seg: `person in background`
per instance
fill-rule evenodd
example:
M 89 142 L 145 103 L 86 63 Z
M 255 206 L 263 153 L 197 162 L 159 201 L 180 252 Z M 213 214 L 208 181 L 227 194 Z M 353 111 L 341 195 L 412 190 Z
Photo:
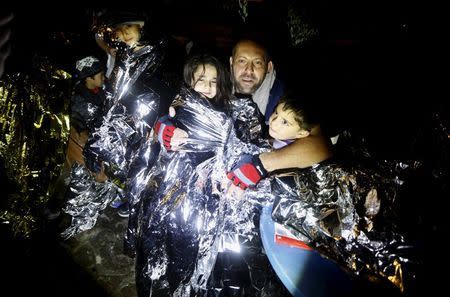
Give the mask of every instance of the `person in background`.
M 104 13 L 102 20 L 109 30 L 102 32 L 104 38 L 108 37 L 110 40 L 101 39 L 97 38 L 97 43 L 108 53 L 109 59 L 107 74 L 109 81 L 107 91 L 110 99 L 107 104 L 106 109 L 112 113 L 124 113 L 128 118 L 127 123 L 135 132 L 132 138 L 123 139 L 125 148 L 123 157 L 115 156 L 124 161 L 117 167 L 121 168 L 122 180 L 128 179 L 127 183 L 124 201 L 114 204 L 118 209 L 119 217 L 129 217 L 129 204 L 130 196 L 137 197 L 139 192 L 143 185 L 136 185 L 137 181 L 143 179 L 136 176 L 146 165 L 148 158 L 142 155 L 147 151 L 145 143 L 160 112 L 167 110 L 175 94 L 165 77 L 163 66 L 167 64 L 165 55 L 166 44 L 165 40 L 151 40 L 151 36 L 145 31 L 146 15 L 137 11 L 127 10 L 109 10 Z M 127 174 L 132 174 L 127 178 Z
M 73 215 L 72 225 L 63 233 L 66 238 L 93 227 L 99 215 L 107 206 L 118 207 L 118 216 L 129 217 L 129 221 L 136 219 L 137 214 L 130 215 L 130 206 L 136 206 L 140 192 L 145 188 L 147 176 L 159 151 L 159 146 L 153 145 L 148 141 L 158 117 L 167 112 L 176 92 L 163 77 L 164 70 L 162 66 L 166 64 L 166 42 L 164 38 L 153 38 L 144 28 L 146 17 L 141 11 L 131 10 L 108 10 L 102 19 L 103 25 L 98 27 L 108 38 L 108 45 L 116 50 L 115 63 L 106 85 L 106 102 L 101 125 L 90 136 L 83 151 L 87 169 L 91 172 L 100 173 L 103 169 L 109 180 L 104 185 L 92 184 L 81 188 L 85 176 L 78 175 L 79 190 L 73 192 L 67 208 Z M 126 237 L 125 242 L 132 241 L 135 239 Z M 103 188 L 100 193 L 94 188 Z M 125 243 L 125 249 L 129 245 Z
M 76 62 L 75 73 L 74 78 L 77 80 L 74 93 L 71 99 L 70 110 L 70 118 L 71 130 L 66 157 L 67 164 L 70 168 L 74 162 L 85 165 L 82 152 L 90 133 L 97 127 L 101 126 L 103 108 L 105 103 L 105 94 L 103 87 L 105 81 L 104 66 L 98 58 L 92 56 L 88 56 Z
M 60 175 L 57 180 L 55 186 L 59 190 L 55 191 L 54 197 L 50 200 L 49 205 L 45 212 L 48 219 L 54 219 L 58 217 L 61 209 L 67 198 L 65 189 L 73 167 L 74 163 L 84 167 L 86 166 L 83 150 L 89 137 L 94 130 L 101 125 L 103 109 L 105 102 L 105 93 L 103 89 L 105 79 L 104 74 L 105 67 L 101 61 L 93 56 L 87 56 L 77 61 L 75 67 L 73 77 L 75 83 L 74 92 L 71 98 L 70 105 L 70 132 L 66 152 L 65 161 L 61 169 Z M 102 170 L 94 175 L 96 182 L 103 182 L 107 180 L 107 177 Z

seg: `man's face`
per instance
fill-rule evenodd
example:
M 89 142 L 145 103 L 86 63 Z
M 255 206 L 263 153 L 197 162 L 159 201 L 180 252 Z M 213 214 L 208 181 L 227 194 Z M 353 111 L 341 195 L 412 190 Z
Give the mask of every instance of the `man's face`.
M 260 86 L 264 80 L 266 73 L 272 71 L 272 62 L 267 61 L 266 59 L 264 50 L 256 44 L 249 42 L 241 42 L 236 49 L 234 56 L 230 58 L 230 62 L 233 82 L 236 92 L 244 94 L 253 94 Z

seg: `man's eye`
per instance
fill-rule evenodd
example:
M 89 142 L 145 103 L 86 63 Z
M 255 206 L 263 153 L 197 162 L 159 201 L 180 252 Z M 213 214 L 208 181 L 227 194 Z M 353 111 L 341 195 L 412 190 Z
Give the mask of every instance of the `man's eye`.
M 254 64 L 255 66 L 259 68 L 264 66 L 264 65 L 263 61 L 257 60 L 259 61 L 255 61 Z

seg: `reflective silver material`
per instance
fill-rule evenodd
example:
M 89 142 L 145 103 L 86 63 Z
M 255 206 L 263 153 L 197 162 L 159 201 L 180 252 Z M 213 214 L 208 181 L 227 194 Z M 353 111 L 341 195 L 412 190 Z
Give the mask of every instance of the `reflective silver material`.
M 406 283 L 410 282 L 415 278 L 417 250 L 400 227 L 398 213 L 398 179 L 381 171 L 376 171 L 354 166 L 345 166 L 333 161 L 327 161 L 307 169 L 285 172 L 275 177 L 272 187 L 275 197 L 272 215 L 273 219 L 287 228 L 299 239 L 354 273 L 368 276 L 375 276 L 387 282 L 389 281 L 403 291 Z
M 134 205 L 140 193 L 149 179 L 147 173 L 152 164 L 150 163 L 152 151 L 148 138 L 161 109 L 167 110 L 171 99 L 170 92 L 165 92 L 167 86 L 153 77 L 154 73 L 161 64 L 165 42 L 161 41 L 155 45 L 143 44 L 141 48 L 121 48 L 117 53 L 116 59 L 117 63 L 110 78 L 110 84 L 106 92 L 106 107 L 102 123 L 91 135 L 83 151 L 87 166 L 92 172 L 99 172 L 103 165 L 110 182 L 103 186 L 98 185 L 90 176 L 89 171 L 84 171 L 85 176 L 76 173 L 72 174 L 80 184 L 69 188 L 73 196 L 65 210 L 74 217 L 70 228 L 64 232 L 66 238 L 93 227 L 99 214 L 112 200 L 117 198 L 117 191 Z M 117 186 L 124 190 L 120 192 Z M 104 192 L 111 189 L 111 193 Z M 92 203 L 87 203 L 90 198 Z M 89 182 L 93 183 L 90 187 Z
M 225 250 L 239 252 L 244 244 L 258 235 L 252 218 L 255 214 L 255 205 L 244 197 L 227 197 L 225 192 L 229 183 L 225 175 L 243 153 L 253 154 L 268 150 L 242 141 L 236 137 L 233 120 L 227 113 L 217 109 L 207 100 L 188 90 L 183 90 L 175 102 L 176 116 L 172 119 L 176 126 L 188 131 L 189 139 L 180 152 L 169 152 L 162 150 L 155 165 L 151 171 L 151 177 L 143 194 L 137 255 L 138 291 L 144 295 L 150 292 L 178 296 L 188 296 L 192 290 L 200 294 L 208 289 L 207 282 L 216 262 L 218 253 Z M 246 107 L 242 102 L 241 107 Z
M 121 195 L 122 190 L 113 183 L 109 181 L 103 182 L 96 182 L 94 177 L 90 173 L 84 166 L 75 163 L 72 167 L 69 185 L 69 198 L 63 211 L 72 216 L 71 226 L 68 227 L 61 235 L 65 240 L 83 231 L 91 229 L 95 224 L 100 212 L 108 206 L 110 202 L 114 200 L 119 195 Z

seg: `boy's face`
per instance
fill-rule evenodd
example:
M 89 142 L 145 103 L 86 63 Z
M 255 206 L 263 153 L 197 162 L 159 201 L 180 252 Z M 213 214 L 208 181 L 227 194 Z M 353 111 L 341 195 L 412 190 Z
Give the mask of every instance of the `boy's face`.
M 93 76 L 86 79 L 86 85 L 88 89 L 93 89 L 97 87 L 102 87 L 104 83 L 105 78 L 103 70 Z
M 301 128 L 297 122 L 294 117 L 294 113 L 288 109 L 283 111 L 284 103 L 280 103 L 272 114 L 269 119 L 269 135 L 275 139 L 284 140 L 295 139 L 305 137 L 309 135 L 307 131 Z
M 115 33 L 116 37 L 117 38 L 131 47 L 136 45 L 139 41 L 141 37 L 140 30 L 141 30 L 141 26 L 137 24 L 120 24 L 122 25 L 118 25 L 115 29 Z
M 237 47 L 234 56 L 230 58 L 231 73 L 235 89 L 238 93 L 245 94 L 253 94 L 261 85 L 267 73 L 272 71 L 272 62 L 266 61 L 264 49 L 261 48 L 255 44 L 250 42 L 241 42 Z
M 195 91 L 196 91 L 208 99 L 211 99 L 215 97 L 217 93 L 217 88 L 216 84 L 217 78 L 217 71 L 215 66 L 208 64 L 198 66 L 194 73 L 194 78 L 191 83 Z

